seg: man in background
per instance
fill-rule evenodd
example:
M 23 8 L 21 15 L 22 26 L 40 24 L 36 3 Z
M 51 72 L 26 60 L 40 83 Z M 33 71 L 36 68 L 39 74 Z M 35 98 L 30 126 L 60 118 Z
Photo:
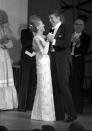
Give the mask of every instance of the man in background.
M 22 30 L 21 33 L 21 42 L 22 46 L 21 59 L 21 79 L 20 77 L 21 81 L 20 85 L 19 100 L 19 110 L 21 111 L 32 110 L 33 102 L 35 94 L 36 84 L 36 68 L 35 63 L 36 65 L 35 61 L 36 63 L 35 59 L 35 55 L 31 56 L 33 52 L 32 47 L 33 34 L 32 33 L 30 30 L 30 26 L 27 28 Z
M 72 77 L 71 82 L 71 90 L 73 98 L 74 103 L 76 110 L 77 113 L 80 114 L 78 113 L 83 113 L 83 82 L 84 78 L 85 62 L 85 57 L 89 48 L 91 39 L 91 36 L 85 32 L 85 27 L 87 23 L 87 16 L 83 15 L 80 16 L 75 20 L 74 25 L 74 32 L 72 33 L 71 40 L 71 47 L 72 63 L 72 74 L 71 79 Z

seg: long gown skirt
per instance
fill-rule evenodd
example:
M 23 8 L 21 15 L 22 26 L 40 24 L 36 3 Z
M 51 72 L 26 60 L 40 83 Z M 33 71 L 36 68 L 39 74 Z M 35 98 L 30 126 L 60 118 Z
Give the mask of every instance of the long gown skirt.
M 12 66 L 9 54 L 7 50 L 8 49 L 4 49 L 0 48 L 0 108 L 1 110 L 14 109 L 18 107 L 18 101 L 16 89 L 14 85 L 14 81 L 13 76 Z
M 37 73 L 37 88 L 34 102 L 33 109 L 31 115 L 31 119 L 39 120 L 48 121 L 55 121 L 55 116 L 54 101 L 53 97 L 52 82 L 51 75 L 50 64 L 50 60 L 48 55 L 40 55 L 39 52 L 36 56 Z

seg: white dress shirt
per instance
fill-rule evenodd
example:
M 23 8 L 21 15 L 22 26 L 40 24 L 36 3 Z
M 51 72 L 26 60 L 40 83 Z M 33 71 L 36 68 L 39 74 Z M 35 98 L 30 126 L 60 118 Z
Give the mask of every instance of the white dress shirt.
M 81 34 L 81 31 L 80 33 L 74 32 L 73 36 L 71 37 L 75 37 L 76 39 L 80 39 L 79 38 Z M 71 55 L 74 55 L 75 45 L 76 47 L 76 42 L 73 42 L 72 50 Z
M 55 27 L 53 27 L 54 29 L 53 35 L 55 36 L 59 27 L 60 27 L 62 23 L 60 21 L 58 24 L 57 23 Z M 52 45 L 55 45 L 56 41 L 56 39 L 54 39 Z

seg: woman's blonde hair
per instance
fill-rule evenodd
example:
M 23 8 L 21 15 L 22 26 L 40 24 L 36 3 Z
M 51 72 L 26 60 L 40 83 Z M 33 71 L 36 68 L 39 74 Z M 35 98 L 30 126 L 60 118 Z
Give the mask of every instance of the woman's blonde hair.
M 29 17 L 29 24 L 30 28 L 32 31 L 33 32 L 37 32 L 37 28 L 39 25 L 41 20 L 37 15 L 33 15 Z

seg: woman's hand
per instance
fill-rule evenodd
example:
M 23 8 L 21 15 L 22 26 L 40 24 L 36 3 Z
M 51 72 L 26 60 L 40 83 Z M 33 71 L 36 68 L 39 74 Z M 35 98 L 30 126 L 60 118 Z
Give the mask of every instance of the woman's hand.
M 13 46 L 12 40 L 9 40 L 5 42 L 4 45 L 6 48 L 12 48 Z
M 5 49 L 5 48 L 4 44 L 0 44 L 0 48 Z
M 49 42 L 53 42 L 54 38 L 54 35 L 51 33 L 50 32 L 47 36 L 47 39 Z

